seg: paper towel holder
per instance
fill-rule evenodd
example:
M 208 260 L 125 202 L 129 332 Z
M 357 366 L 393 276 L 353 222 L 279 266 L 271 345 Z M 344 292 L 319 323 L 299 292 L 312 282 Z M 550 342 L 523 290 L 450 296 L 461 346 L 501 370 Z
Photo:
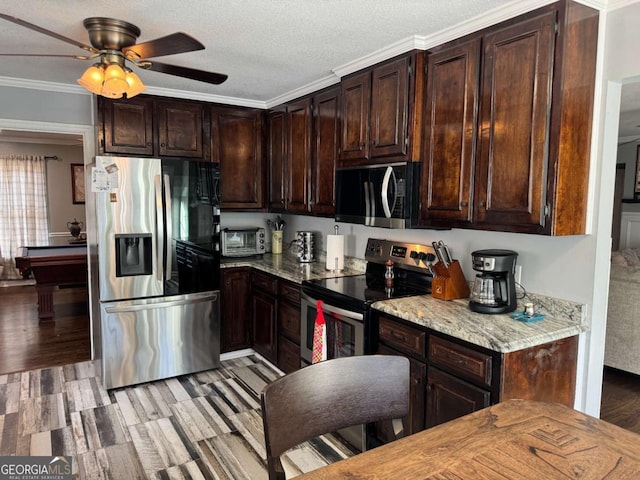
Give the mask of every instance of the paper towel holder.
M 335 235 L 327 235 L 327 244 L 326 265 L 326 269 L 335 272 L 341 272 L 344 268 L 344 248 L 343 239 L 339 234 L 339 225 L 334 225 Z M 332 246 L 335 246 L 335 242 L 332 242 L 332 240 L 338 240 L 340 238 L 342 243 L 334 256 L 329 252 L 333 252 Z

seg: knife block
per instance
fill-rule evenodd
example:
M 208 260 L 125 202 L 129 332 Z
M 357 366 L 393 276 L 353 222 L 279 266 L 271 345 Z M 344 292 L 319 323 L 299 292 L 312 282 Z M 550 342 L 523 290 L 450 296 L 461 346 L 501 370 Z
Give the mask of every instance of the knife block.
M 437 263 L 432 266 L 437 276 L 432 281 L 432 296 L 439 299 L 446 300 L 465 298 L 469 297 L 470 291 L 469 286 L 465 278 L 459 263 L 457 260 L 453 260 L 447 268 L 441 263 Z

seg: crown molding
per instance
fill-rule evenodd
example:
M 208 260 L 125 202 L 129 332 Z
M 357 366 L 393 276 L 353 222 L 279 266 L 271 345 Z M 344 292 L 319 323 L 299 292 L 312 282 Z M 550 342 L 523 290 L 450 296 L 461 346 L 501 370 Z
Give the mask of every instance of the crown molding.
M 146 94 L 177 98 L 187 99 L 238 106 L 254 108 L 266 109 L 267 107 L 264 101 L 232 97 L 181 90 L 169 89 L 149 86 L 144 93 Z
M 442 44 L 525 13 L 554 2 L 556 0 L 516 0 L 508 4 L 488 11 L 483 14 L 432 35 L 423 36 L 419 35 L 408 37 L 393 44 L 335 68 L 331 70 L 340 78 L 412 50 L 425 50 Z M 605 10 L 608 3 L 614 2 L 627 4 L 638 2 L 638 0 L 592 0 L 578 0 L 583 4 L 599 10 Z
M 325 88 L 336 84 L 340 82 L 340 78 L 334 75 L 330 75 L 323 78 L 287 92 L 286 93 L 268 100 L 265 104 L 267 108 L 271 108 L 311 93 L 316 92 Z
M 217 103 L 256 108 L 266 109 L 266 102 L 262 101 L 232 97 L 228 97 L 181 90 L 168 89 L 156 87 L 150 87 L 143 93 L 154 95 L 169 97 L 190 99 Z M 34 80 L 0 76 L 0 86 L 37 90 L 52 92 L 91 96 L 92 94 L 79 85 L 74 85 Z
M 92 95 L 91 93 L 78 85 L 73 85 L 19 78 L 0 76 L 0 86 L 38 90 L 53 92 L 75 94 Z

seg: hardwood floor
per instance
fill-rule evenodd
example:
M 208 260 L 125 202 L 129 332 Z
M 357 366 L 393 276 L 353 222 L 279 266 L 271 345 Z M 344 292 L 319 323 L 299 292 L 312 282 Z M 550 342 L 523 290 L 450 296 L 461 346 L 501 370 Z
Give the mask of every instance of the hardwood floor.
M 37 313 L 37 295 L 35 286 L 0 287 L 0 374 L 15 372 L 62 365 L 90 360 L 90 336 L 88 310 L 88 294 L 86 288 L 67 288 L 59 289 L 54 292 L 54 304 L 55 316 L 53 320 L 39 321 Z
M 609 422 L 636 433 L 640 434 L 640 376 L 605 367 L 604 374 L 601 408 L 601 418 Z

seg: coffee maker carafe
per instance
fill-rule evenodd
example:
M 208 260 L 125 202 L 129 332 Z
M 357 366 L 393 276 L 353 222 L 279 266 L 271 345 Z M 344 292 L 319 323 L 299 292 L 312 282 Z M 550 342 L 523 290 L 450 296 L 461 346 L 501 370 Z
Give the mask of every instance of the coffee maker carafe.
M 513 312 L 517 305 L 515 287 L 515 269 L 518 253 L 510 250 L 489 249 L 487 250 L 480 250 L 472 252 L 473 269 L 479 272 L 476 276 L 471 295 L 469 307 L 472 311 L 492 314 Z

